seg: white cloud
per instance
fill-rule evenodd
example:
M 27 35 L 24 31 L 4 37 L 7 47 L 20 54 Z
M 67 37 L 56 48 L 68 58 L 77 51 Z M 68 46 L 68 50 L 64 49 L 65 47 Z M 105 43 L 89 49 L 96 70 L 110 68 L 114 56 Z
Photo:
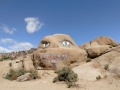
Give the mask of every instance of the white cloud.
M 34 17 L 28 17 L 24 19 L 27 24 L 26 29 L 28 33 L 34 33 L 34 32 L 39 30 L 40 29 L 41 29 L 44 24 L 44 23 L 39 21 L 38 18 Z
M 11 51 L 15 51 L 28 50 L 31 48 L 33 48 L 33 45 L 31 43 L 27 42 L 21 42 L 23 43 L 18 43 L 14 45 L 9 47 Z
M 8 38 L 3 38 L 1 39 L 0 40 L 0 45 L 1 43 L 6 44 L 4 46 L 0 46 L 0 53 L 3 53 L 15 51 L 15 52 L 18 51 L 24 50 L 28 50 L 34 47 L 33 46 L 31 43 L 27 42 L 18 42 L 12 39 Z M 7 45 L 8 45 L 8 47 L 4 47 Z
M 5 48 L 0 46 L 0 53 L 6 53 L 11 52 L 9 50 Z
M 4 44 L 11 43 L 16 43 L 16 41 L 12 39 L 8 38 L 1 38 L 0 41 L 2 43 L 6 43 Z
M 15 28 L 11 28 L 11 29 L 7 27 L 9 26 L 4 25 L 0 28 L 2 28 L 4 32 L 9 34 L 13 34 L 14 30 L 15 31 L 17 30 Z

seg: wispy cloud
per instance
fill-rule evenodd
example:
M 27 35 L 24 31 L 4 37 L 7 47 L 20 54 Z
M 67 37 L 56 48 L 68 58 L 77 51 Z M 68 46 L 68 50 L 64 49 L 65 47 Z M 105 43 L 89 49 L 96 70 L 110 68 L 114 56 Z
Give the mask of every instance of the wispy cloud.
M 14 28 L 10 28 L 12 29 L 8 28 L 8 26 L 4 24 L 1 26 L 1 29 L 6 33 L 11 34 L 15 33 L 13 32 L 17 30 Z
M 33 45 L 31 43 L 27 42 L 23 42 L 21 43 L 17 43 L 14 45 L 9 47 L 11 51 L 15 51 L 26 50 L 30 50 L 28 49 L 33 48 Z
M 0 46 L 0 53 L 6 53 L 10 52 L 8 49 Z
M 33 48 L 33 45 L 31 43 L 27 42 L 18 42 L 12 39 L 8 38 L 4 38 L 0 39 L 0 45 L 2 43 L 3 44 L 7 44 L 8 46 L 9 47 L 1 46 L 0 47 L 0 53 L 10 52 L 15 51 L 28 50 L 31 48 Z
M 3 44 L 12 43 L 16 43 L 16 41 L 12 39 L 8 38 L 1 38 L 0 41 L 0 43 L 5 43 Z
M 26 27 L 27 32 L 30 33 L 34 33 L 34 32 L 39 30 L 40 29 L 41 29 L 44 24 L 44 23 L 39 21 L 38 18 L 34 17 L 28 17 L 24 19 L 27 24 Z

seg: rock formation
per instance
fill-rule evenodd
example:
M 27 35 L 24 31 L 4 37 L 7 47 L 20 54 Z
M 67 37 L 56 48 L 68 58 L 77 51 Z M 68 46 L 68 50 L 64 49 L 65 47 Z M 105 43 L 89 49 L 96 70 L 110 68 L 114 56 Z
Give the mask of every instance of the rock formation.
M 118 45 L 112 38 L 106 36 L 103 36 L 99 37 L 93 40 L 95 41 L 100 45 L 110 45 L 114 47 Z
M 80 46 L 80 48 L 86 50 L 87 53 L 89 58 L 95 58 L 107 52 L 113 47 L 119 46 L 118 45 L 114 40 L 110 38 L 105 36 L 100 36 L 102 37 L 99 37 L 87 43 Z
M 69 35 L 61 34 L 55 34 L 53 35 L 44 37 L 41 41 L 39 45 L 37 50 L 34 53 L 34 59 L 33 61 L 36 68 L 40 68 L 38 67 L 45 69 L 57 69 L 65 66 L 69 66 L 72 67 L 80 64 L 80 62 L 86 61 L 87 55 L 85 51 L 86 50 L 80 49 L 79 48 L 72 39 Z
M 25 72 L 26 71 L 34 71 L 35 69 L 33 65 L 33 62 L 31 58 L 33 57 L 31 56 L 33 55 L 29 54 L 25 56 L 23 60 L 23 64 Z
M 119 43 L 117 43 L 112 39 L 108 37 L 102 36 L 103 37 L 99 37 L 89 42 L 78 47 L 69 35 L 61 34 L 53 34 L 55 35 L 46 36 L 41 40 L 39 44 L 37 49 L 30 49 L 29 51 L 25 51 L 13 52 L 4 54 L 0 54 L 0 60 L 3 60 L 5 56 L 13 59 L 9 64 L 10 68 L 10 70 L 15 71 L 23 70 L 28 72 L 25 75 L 25 73 L 17 77 L 17 81 L 23 81 L 30 80 L 30 76 L 32 71 L 33 72 L 37 70 L 59 69 L 63 67 L 74 67 L 73 69 L 78 75 L 79 79 L 81 79 L 89 81 L 95 81 L 97 76 L 99 76 L 102 78 L 106 75 L 113 73 L 120 73 L 120 47 Z M 86 62 L 89 57 L 91 61 L 92 62 Z M 108 70 L 107 74 L 106 71 L 106 70 Z
M 23 59 L 25 55 L 29 54 L 33 54 L 34 51 L 36 51 L 36 48 L 31 48 L 30 50 L 26 50 L 15 52 L 4 53 L 0 53 L 1 56 L 2 54 L 2 60 L 7 59 L 13 60 L 18 59 Z
M 16 81 L 19 82 L 21 82 L 31 80 L 31 76 L 29 75 L 32 73 L 25 73 L 25 74 L 18 77 Z
M 94 61 L 98 62 L 101 66 L 103 68 L 105 68 L 106 65 L 109 65 L 108 68 L 109 71 L 112 72 L 116 73 L 119 72 L 120 74 L 120 46 L 112 48 L 109 52 L 108 52 L 101 56 L 91 60 Z
M 98 63 L 94 62 L 88 62 L 90 63 L 86 63 L 72 69 L 78 74 L 79 79 L 84 80 L 91 81 L 95 81 L 96 79 L 96 77 L 101 76 L 99 77 L 103 78 L 105 74 L 103 69 L 102 69 Z

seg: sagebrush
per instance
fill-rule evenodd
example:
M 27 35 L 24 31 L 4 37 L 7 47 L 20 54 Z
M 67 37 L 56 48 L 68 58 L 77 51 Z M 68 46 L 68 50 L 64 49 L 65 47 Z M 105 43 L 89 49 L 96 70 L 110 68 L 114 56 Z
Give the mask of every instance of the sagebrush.
M 25 74 L 26 73 L 32 73 L 30 75 L 31 79 L 37 79 L 38 77 L 38 72 L 36 70 L 32 71 L 25 71 L 24 69 L 16 70 L 12 70 L 12 68 L 9 72 L 9 73 L 6 74 L 5 79 L 11 80 L 15 80 L 20 76 Z
M 57 78 L 56 76 L 53 80 L 54 83 L 58 81 L 63 81 L 67 84 L 68 88 L 69 88 L 75 84 L 75 83 L 78 79 L 78 75 L 75 73 L 74 72 L 71 68 L 67 67 L 63 67 L 62 69 L 58 70 L 55 71 L 56 75 L 57 73 Z
M 99 76 L 96 77 L 96 80 L 100 80 L 101 78 L 100 74 Z

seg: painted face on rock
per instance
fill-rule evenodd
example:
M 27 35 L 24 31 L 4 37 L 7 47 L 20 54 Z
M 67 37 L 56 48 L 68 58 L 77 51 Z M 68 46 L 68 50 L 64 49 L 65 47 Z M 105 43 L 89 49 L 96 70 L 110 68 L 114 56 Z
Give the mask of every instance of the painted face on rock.
M 38 68 L 47 69 L 55 69 L 60 68 L 66 66 L 72 66 L 70 67 L 77 65 L 79 65 L 80 62 L 85 61 L 87 56 L 86 52 L 78 47 L 69 35 L 61 34 L 55 34 L 53 35 L 44 37 L 41 41 L 39 45 L 37 50 L 34 53 L 34 60 L 33 58 L 34 65 L 38 70 Z

